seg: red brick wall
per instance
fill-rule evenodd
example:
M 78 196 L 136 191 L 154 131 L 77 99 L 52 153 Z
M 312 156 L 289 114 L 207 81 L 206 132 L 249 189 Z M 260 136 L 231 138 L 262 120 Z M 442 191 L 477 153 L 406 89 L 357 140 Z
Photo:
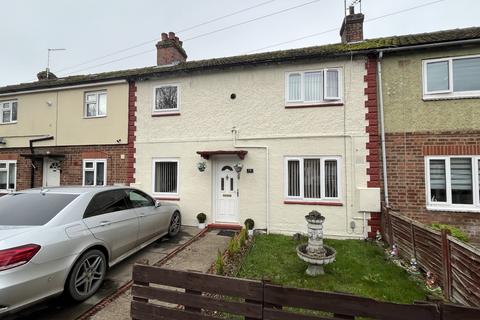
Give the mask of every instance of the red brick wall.
M 369 153 L 366 158 L 366 160 L 369 165 L 366 172 L 369 178 L 366 186 L 373 188 L 380 188 L 380 151 L 378 119 L 377 94 L 377 60 L 375 56 L 369 56 L 366 65 L 366 69 L 367 73 L 364 78 L 367 85 L 365 89 L 365 95 L 368 97 L 365 103 L 366 111 L 366 115 L 365 117 L 368 122 L 366 129 L 369 139 L 366 145 L 366 147 Z M 371 212 L 368 223 L 370 230 L 367 237 L 371 238 L 375 237 L 377 230 L 380 230 L 380 213 Z
M 474 242 L 480 242 L 480 213 L 448 212 L 430 211 L 426 209 L 425 180 L 425 172 L 424 157 L 428 155 L 480 155 L 480 131 L 477 132 L 454 132 L 432 133 L 387 133 L 386 138 L 388 184 L 389 196 L 389 204 L 391 208 L 419 221 L 426 223 L 439 222 L 457 226 L 469 234 Z
M 137 99 L 136 94 L 137 88 L 135 82 L 130 82 L 129 85 L 128 118 L 128 152 L 127 175 L 127 180 L 129 184 L 135 183 L 135 158 L 136 150 L 135 146 L 136 136 L 136 101 Z
M 81 185 L 83 176 L 83 159 L 92 158 L 103 158 L 107 159 L 107 184 L 111 185 L 115 183 L 128 183 L 127 173 L 128 153 L 127 145 L 91 145 L 87 146 L 44 147 L 35 147 L 35 153 L 44 153 L 48 151 L 52 154 L 64 154 L 65 158 L 61 164 L 61 185 Z M 20 156 L 20 154 L 30 154 L 30 148 L 0 149 L 0 160 L 17 160 L 17 190 L 28 189 L 31 185 L 31 160 Z M 35 163 L 36 168 L 35 173 L 35 187 L 42 186 L 43 178 L 43 160 L 36 160 Z

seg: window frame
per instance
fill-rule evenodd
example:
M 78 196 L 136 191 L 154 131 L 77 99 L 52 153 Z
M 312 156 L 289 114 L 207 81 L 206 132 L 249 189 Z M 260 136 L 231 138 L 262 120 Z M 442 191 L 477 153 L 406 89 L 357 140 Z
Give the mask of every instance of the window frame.
M 94 187 L 101 186 L 106 186 L 107 184 L 107 159 L 83 159 L 82 166 L 82 186 L 90 186 Z M 98 185 L 96 184 L 97 180 L 97 163 L 101 163 L 103 162 L 104 164 L 104 181 L 103 185 Z M 94 173 L 94 184 L 92 185 L 85 185 L 85 172 L 88 171 L 93 171 Z M 86 168 L 86 163 L 89 162 L 93 162 L 93 168 Z
M 152 180 L 152 195 L 159 197 L 178 197 L 180 192 L 180 163 L 179 158 L 153 158 L 152 161 L 152 172 L 151 176 Z M 155 189 L 155 181 L 156 181 L 155 177 L 156 171 L 155 172 L 156 164 L 160 162 L 172 162 L 177 163 L 177 174 L 176 178 L 177 184 L 177 189 L 176 187 L 177 192 L 156 192 Z
M 0 169 L 0 171 L 5 172 L 6 172 L 7 176 L 7 185 L 6 183 L 7 188 L 3 189 L 0 189 L 0 192 L 4 193 L 7 192 L 12 192 L 16 191 L 17 183 L 17 170 L 18 172 L 17 165 L 17 160 L 0 160 L 0 163 L 4 163 L 6 164 L 6 168 L 4 169 Z M 14 184 L 14 188 L 13 189 L 9 188 L 8 187 L 10 183 L 9 179 L 10 177 L 10 172 L 9 168 L 11 163 L 15 164 Z
M 426 206 L 427 210 L 438 211 L 448 211 L 471 212 L 480 212 L 479 177 L 479 167 L 480 156 L 464 155 L 453 155 L 451 156 L 425 156 L 425 184 Z M 472 184 L 473 204 L 456 204 L 452 203 L 451 174 L 451 169 L 450 160 L 454 158 L 470 158 L 472 163 Z M 432 202 L 431 199 L 430 172 L 430 160 L 445 160 L 446 194 L 446 202 Z
M 174 114 L 180 113 L 181 95 L 181 87 L 179 83 L 165 83 L 167 84 L 162 84 L 154 86 L 153 89 L 153 101 L 152 114 L 154 115 L 176 113 Z M 177 107 L 174 109 L 164 109 L 160 110 L 156 108 L 156 91 L 158 88 L 162 88 L 165 87 L 176 87 L 177 89 Z
M 14 124 L 18 122 L 18 100 L 14 99 L 12 100 L 3 100 L 5 101 L 0 100 L 0 110 L 1 114 L 0 121 L 0 125 L 3 125 Z M 10 115 L 10 121 L 6 122 L 3 122 L 3 106 L 4 104 L 8 104 L 9 105 Z M 13 118 L 13 103 L 16 103 L 16 118 L 14 121 Z
M 287 201 L 299 201 L 308 203 L 309 202 L 323 202 L 340 203 L 342 200 L 342 186 L 343 178 L 341 169 L 342 167 L 342 157 L 338 156 L 286 156 L 284 159 L 284 199 Z M 321 185 L 320 192 L 321 198 L 305 198 L 304 194 L 304 161 L 308 159 L 320 159 L 321 164 L 320 167 L 320 181 Z M 337 197 L 325 197 L 325 162 L 330 160 L 335 160 L 337 163 Z M 299 172 L 301 173 L 299 178 L 300 186 L 300 196 L 290 196 L 288 193 L 289 180 L 288 169 L 288 161 L 299 161 Z
M 459 60 L 475 58 L 480 58 L 480 55 L 467 55 L 465 56 L 456 56 L 440 58 L 430 59 L 426 59 L 422 60 L 422 73 L 423 95 L 423 99 L 426 100 L 450 99 L 461 98 L 465 98 L 480 97 L 480 90 L 466 91 L 459 91 L 455 92 L 453 86 L 453 60 Z M 427 86 L 428 80 L 427 65 L 430 63 L 434 63 L 437 62 L 448 62 L 449 90 L 443 90 L 429 91 Z
M 294 106 L 317 105 L 329 105 L 333 103 L 338 104 L 343 104 L 344 102 L 343 95 L 344 91 L 343 84 L 343 67 L 327 67 L 323 68 L 308 70 L 303 70 L 291 71 L 285 72 L 285 92 L 284 97 L 286 106 Z M 316 72 L 322 72 L 323 82 L 323 96 L 322 100 L 310 101 L 305 101 L 305 91 L 304 82 L 305 74 L 310 73 L 314 73 Z M 327 72 L 334 70 L 338 72 L 338 97 L 327 97 Z M 294 74 L 300 74 L 300 100 L 290 100 L 289 93 L 289 81 L 290 75 Z
M 96 91 L 90 91 L 84 92 L 84 118 L 88 119 L 95 118 L 102 118 L 107 117 L 108 113 L 108 97 L 107 90 L 98 90 Z M 95 95 L 96 99 L 95 101 L 95 105 L 96 115 L 94 116 L 89 116 L 88 113 L 88 107 L 89 101 L 88 103 L 87 96 L 90 95 Z M 105 113 L 104 115 L 100 115 L 98 114 L 99 110 L 99 103 L 98 105 L 100 95 L 105 95 L 106 99 Z

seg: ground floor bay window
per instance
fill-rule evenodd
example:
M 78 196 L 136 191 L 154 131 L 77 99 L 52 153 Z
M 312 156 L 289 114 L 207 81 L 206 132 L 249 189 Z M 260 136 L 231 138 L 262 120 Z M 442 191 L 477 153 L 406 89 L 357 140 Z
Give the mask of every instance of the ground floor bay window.
M 435 157 L 426 157 L 426 168 L 427 208 L 434 210 L 447 210 L 456 211 L 454 210 L 480 211 L 480 189 L 479 185 L 480 181 L 479 173 L 480 163 L 480 157 L 457 156 L 443 157 Z
M 16 161 L 0 161 L 0 191 L 12 191 L 16 189 Z
M 287 157 L 285 160 L 285 194 L 286 200 L 314 201 L 338 202 L 340 198 L 340 158 L 336 157 Z

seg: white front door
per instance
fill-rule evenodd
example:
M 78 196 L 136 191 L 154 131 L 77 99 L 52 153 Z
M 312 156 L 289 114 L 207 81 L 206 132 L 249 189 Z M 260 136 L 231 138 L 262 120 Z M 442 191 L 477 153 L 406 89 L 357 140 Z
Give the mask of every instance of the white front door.
M 234 169 L 235 160 L 228 160 L 218 159 L 216 167 L 216 179 L 215 183 L 216 193 L 216 208 L 215 221 L 223 223 L 239 223 L 238 210 L 238 203 L 239 195 L 237 174 Z
M 44 163 L 43 186 L 46 187 L 51 187 L 60 186 L 60 161 L 56 159 L 48 158 L 44 158 Z

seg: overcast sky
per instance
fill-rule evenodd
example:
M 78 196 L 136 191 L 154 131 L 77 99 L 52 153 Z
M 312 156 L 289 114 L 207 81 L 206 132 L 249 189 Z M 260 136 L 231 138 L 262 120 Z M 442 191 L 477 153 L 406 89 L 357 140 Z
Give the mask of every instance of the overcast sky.
M 338 0 L 177 0 L 173 1 L 159 0 L 80 0 L 75 1 L 65 0 L 0 0 L 0 9 L 2 13 L 2 26 L 0 30 L 0 86 L 36 80 L 36 73 L 45 69 L 47 62 L 47 48 L 64 48 L 68 50 L 52 53 L 51 70 L 59 76 L 74 74 L 83 74 L 148 66 L 156 64 L 155 43 L 162 32 L 175 31 L 181 40 L 197 36 L 296 6 L 306 5 L 248 23 L 186 41 L 184 45 L 189 60 L 228 56 L 252 52 L 258 49 L 340 27 L 344 16 L 344 0 Z M 365 15 L 364 38 L 370 38 L 475 26 L 480 26 L 480 0 L 445 0 L 420 8 L 368 22 L 367 20 L 435 1 L 431 0 L 362 0 L 362 11 Z M 268 51 L 339 42 L 340 38 L 336 31 L 261 50 Z M 183 32 L 179 31 L 196 25 L 253 6 L 259 7 Z M 148 44 L 73 68 L 68 68 L 135 45 L 143 42 Z M 147 50 L 151 51 L 126 59 L 121 59 Z M 122 60 L 112 63 L 104 63 L 118 59 Z

